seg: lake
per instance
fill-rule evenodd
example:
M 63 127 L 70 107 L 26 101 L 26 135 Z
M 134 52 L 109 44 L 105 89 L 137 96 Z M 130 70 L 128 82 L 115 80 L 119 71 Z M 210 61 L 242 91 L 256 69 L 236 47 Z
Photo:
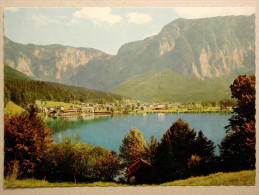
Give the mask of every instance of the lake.
M 173 122 L 180 118 L 189 123 L 190 128 L 195 130 L 197 133 L 200 129 L 207 138 L 214 142 L 215 146 L 219 144 L 225 135 L 225 131 L 224 127 L 229 123 L 228 119 L 233 115 L 229 114 L 221 114 L 215 113 L 211 114 L 203 113 L 197 114 L 171 113 L 167 114 L 159 113 L 154 114 L 138 114 L 120 115 L 106 116 L 90 115 L 83 118 L 59 118 L 55 119 L 51 118 L 46 119 L 45 122 L 49 125 L 53 132 L 53 137 L 56 142 L 60 142 L 66 136 L 73 136 L 77 131 L 80 136 L 82 142 L 88 142 L 95 146 L 101 146 L 114 151 L 119 152 L 119 147 L 122 143 L 122 138 L 127 135 L 127 132 L 132 128 L 136 128 L 143 133 L 143 138 L 148 141 L 152 135 L 159 140 L 163 134 L 167 131 Z M 216 146 L 215 154 L 219 154 L 219 150 Z

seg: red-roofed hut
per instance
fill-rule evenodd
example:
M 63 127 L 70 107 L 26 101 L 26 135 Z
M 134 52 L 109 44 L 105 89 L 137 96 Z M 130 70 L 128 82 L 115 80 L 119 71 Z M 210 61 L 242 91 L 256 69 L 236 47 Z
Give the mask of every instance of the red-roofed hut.
M 139 184 L 148 183 L 152 183 L 153 179 L 153 169 L 152 165 L 151 165 L 145 161 L 141 159 L 138 159 L 127 168 L 126 173 L 126 174 L 128 178 L 128 182 L 132 184 Z

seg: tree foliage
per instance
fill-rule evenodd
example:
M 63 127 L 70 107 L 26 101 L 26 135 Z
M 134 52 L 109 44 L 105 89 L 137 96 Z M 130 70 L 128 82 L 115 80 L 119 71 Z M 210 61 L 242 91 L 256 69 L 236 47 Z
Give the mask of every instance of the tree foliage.
M 236 171 L 246 169 L 255 169 L 255 74 L 248 77 L 245 75 L 239 75 L 234 81 L 232 85 L 230 86 L 233 98 L 237 99 L 237 107 L 233 109 L 235 114 L 229 119 L 230 123 L 226 128 L 227 130 L 227 135 L 221 143 L 220 148 L 220 152 L 223 165 L 222 166 L 224 170 L 229 170 Z
M 21 73 L 5 65 L 4 91 L 5 95 L 5 104 L 10 100 L 24 108 L 28 105 L 33 103 L 37 100 L 47 100 L 69 102 L 76 101 L 87 102 L 85 101 L 92 102 L 103 103 L 120 101 L 123 99 L 122 96 L 100 91 L 87 89 L 85 88 L 65 85 L 56 83 L 40 81 L 32 80 Z
M 237 107 L 233 109 L 235 114 L 231 117 L 230 121 L 230 125 L 226 128 L 232 130 L 235 132 L 239 131 L 240 128 L 244 127 L 245 123 L 250 123 L 251 121 L 255 122 L 255 75 L 252 75 L 248 77 L 245 75 L 239 75 L 234 81 L 232 85 L 230 86 L 233 99 L 234 97 L 237 101 Z
M 145 158 L 146 149 L 146 144 L 145 140 L 144 140 L 141 132 L 140 132 L 136 129 L 131 129 L 128 133 L 122 140 L 122 144 L 120 147 L 120 156 L 124 159 L 125 165 L 129 165 L 140 158 Z
M 190 176 L 194 167 L 196 168 L 195 174 L 205 174 L 201 170 L 201 166 L 207 166 L 207 162 L 213 161 L 213 151 L 214 149 L 213 142 L 209 140 L 205 137 L 201 131 L 199 132 L 197 138 L 195 131 L 189 128 L 189 124 L 184 122 L 182 119 L 178 119 L 177 121 L 173 123 L 166 133 L 162 136 L 161 142 L 158 146 L 155 157 L 155 165 L 159 173 L 160 181 L 169 181 L 175 179 L 184 178 Z
M 43 152 L 46 151 L 48 145 L 51 141 L 51 132 L 50 130 L 41 119 L 37 118 L 34 113 L 28 114 L 24 113 L 19 116 L 18 115 L 14 115 L 10 117 L 4 115 L 4 148 L 5 152 L 4 159 L 5 171 L 5 175 L 10 174 L 12 170 L 14 165 L 17 164 L 18 166 L 20 177 L 27 177 L 32 175 L 34 171 L 35 166 L 42 160 L 43 156 Z
M 195 134 L 194 130 L 189 128 L 189 125 L 182 120 L 183 119 L 179 119 L 175 122 L 171 126 L 163 136 L 157 150 L 156 161 L 156 166 L 160 173 L 161 180 L 170 180 L 182 177 L 184 172 L 187 168 L 188 160 L 191 156 L 195 139 Z
M 103 181 L 113 181 L 120 172 L 121 168 L 121 159 L 117 154 L 99 146 L 95 147 L 88 143 L 82 143 L 77 140 L 73 140 L 69 137 L 65 137 L 62 142 L 58 143 L 53 143 L 49 148 L 44 154 L 44 158 L 42 162 L 38 165 L 37 170 L 37 177 L 41 179 L 45 178 L 50 181 L 69 181 L 80 182 Z
M 145 149 L 146 149 L 145 156 L 145 158 L 147 161 L 148 162 L 152 165 L 154 165 L 155 161 L 155 156 L 157 152 L 157 150 L 159 143 L 154 137 L 155 136 L 151 136 L 150 139 L 151 140 L 147 142 L 147 145 Z

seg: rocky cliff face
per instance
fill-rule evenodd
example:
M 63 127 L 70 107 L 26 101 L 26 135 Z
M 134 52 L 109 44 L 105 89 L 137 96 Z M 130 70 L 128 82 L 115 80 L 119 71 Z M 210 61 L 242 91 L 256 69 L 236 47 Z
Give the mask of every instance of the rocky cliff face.
M 249 16 L 231 16 L 189 20 L 185 19 L 179 19 L 172 22 L 165 26 L 158 35 L 153 36 L 140 41 L 127 43 L 120 48 L 116 56 L 110 56 L 99 51 L 91 49 L 75 48 L 55 45 L 49 46 L 23 45 L 14 43 L 8 40 L 5 43 L 5 56 L 4 63 L 32 77 L 52 81 L 56 81 L 69 84 L 102 90 L 109 90 L 134 76 L 142 74 L 153 70 L 159 72 L 165 70 L 170 70 L 175 73 L 185 75 L 191 75 L 200 79 L 219 77 L 231 74 L 238 74 L 250 70 L 255 70 L 255 15 Z
M 73 75 L 77 74 L 79 66 L 86 66 L 92 60 L 96 58 L 106 58 L 108 55 L 100 51 L 94 49 L 82 48 L 76 48 L 67 46 L 57 45 L 42 46 L 30 44 L 24 45 L 13 42 L 7 38 L 5 38 L 4 59 L 4 64 L 5 64 L 33 78 L 41 80 L 52 81 L 69 84 L 71 84 L 70 80 Z

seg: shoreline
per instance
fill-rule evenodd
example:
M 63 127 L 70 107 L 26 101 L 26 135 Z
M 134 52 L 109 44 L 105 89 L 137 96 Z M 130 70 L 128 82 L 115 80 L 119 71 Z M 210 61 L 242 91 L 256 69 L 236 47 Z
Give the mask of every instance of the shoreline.
M 138 111 L 122 112 L 116 111 L 112 113 L 108 114 L 103 114 L 87 113 L 81 114 L 83 113 L 77 114 L 68 115 L 54 116 L 49 116 L 47 117 L 54 118 L 73 118 L 89 116 L 111 116 L 118 115 L 137 114 L 231 114 L 234 112 L 229 110 L 219 111 L 214 111 L 198 110 L 200 111 L 186 110 L 175 111 L 173 110 L 147 110 L 145 111 Z M 44 114 L 42 113 L 38 113 L 38 116 L 43 117 L 44 117 Z

